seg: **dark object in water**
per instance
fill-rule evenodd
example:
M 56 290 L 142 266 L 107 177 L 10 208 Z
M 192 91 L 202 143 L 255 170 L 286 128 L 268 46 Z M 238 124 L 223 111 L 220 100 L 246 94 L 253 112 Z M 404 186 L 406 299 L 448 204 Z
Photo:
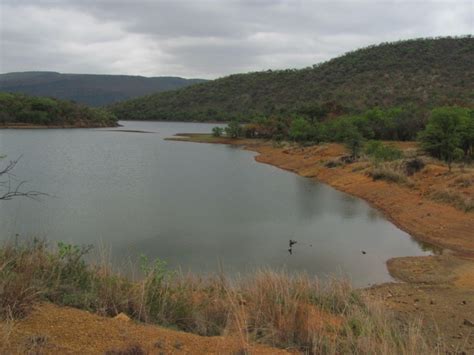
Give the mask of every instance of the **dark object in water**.
M 292 249 L 291 246 L 288 250 L 288 251 L 290 254 L 291 256 L 292 254 Z
M 289 242 L 289 246 L 290 248 L 295 244 L 298 242 L 295 240 L 290 239 Z
M 367 251 L 362 250 L 362 252 L 361 250 L 362 254 L 364 254 L 365 256 L 366 252 Z

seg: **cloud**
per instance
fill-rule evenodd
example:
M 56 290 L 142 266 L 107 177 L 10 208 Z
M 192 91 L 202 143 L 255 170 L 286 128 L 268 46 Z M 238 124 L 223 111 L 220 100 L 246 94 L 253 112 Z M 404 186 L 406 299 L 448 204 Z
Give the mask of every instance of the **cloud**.
M 417 37 L 470 34 L 474 32 L 474 1 L 375 1 L 243 0 L 239 1 L 209 0 L 194 1 L 70 0 L 55 1 L 29 0 L 3 0 L 0 6 L 1 25 L 0 71 L 51 70 L 66 72 L 147 75 L 173 75 L 212 78 L 233 73 L 269 69 L 294 68 L 309 66 L 360 47 L 381 42 Z

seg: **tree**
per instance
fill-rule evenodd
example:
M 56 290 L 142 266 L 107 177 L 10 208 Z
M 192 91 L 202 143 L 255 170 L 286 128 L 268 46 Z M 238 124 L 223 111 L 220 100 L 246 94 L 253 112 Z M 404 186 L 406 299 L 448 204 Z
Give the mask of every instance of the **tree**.
M 0 200 L 10 200 L 16 197 L 27 197 L 35 199 L 47 194 L 36 191 L 22 191 L 22 187 L 27 182 L 23 181 L 16 181 L 15 177 L 12 172 L 19 160 L 19 159 L 10 161 L 2 167 L 0 169 Z
M 363 146 L 363 137 L 361 133 L 355 128 L 351 130 L 346 132 L 346 136 L 344 140 L 344 143 L 346 147 L 350 150 L 352 159 L 355 160 L 357 159 L 361 150 Z
M 461 148 L 464 152 L 465 156 L 470 158 L 474 157 L 474 110 L 470 110 L 469 115 L 465 116 L 461 123 L 461 128 L 460 132 L 461 136 Z
M 213 127 L 212 131 L 212 135 L 215 137 L 221 137 L 223 133 L 224 129 L 220 127 L 216 126 L 217 127 Z
M 447 162 L 450 171 L 451 167 L 453 161 L 462 157 L 463 153 L 461 148 L 462 138 L 462 125 L 464 121 L 469 119 L 468 115 L 469 111 L 466 109 L 458 107 L 440 107 L 432 110 L 430 118 L 424 131 L 420 132 L 419 137 L 422 147 L 426 152 L 435 157 L 443 160 Z
M 291 125 L 289 131 L 289 138 L 295 141 L 304 141 L 308 140 L 309 137 L 311 132 L 311 125 L 308 121 L 301 117 L 296 117 L 291 123 Z
M 242 129 L 239 122 L 236 120 L 231 120 L 228 125 L 225 129 L 226 135 L 231 138 L 239 138 L 242 134 Z

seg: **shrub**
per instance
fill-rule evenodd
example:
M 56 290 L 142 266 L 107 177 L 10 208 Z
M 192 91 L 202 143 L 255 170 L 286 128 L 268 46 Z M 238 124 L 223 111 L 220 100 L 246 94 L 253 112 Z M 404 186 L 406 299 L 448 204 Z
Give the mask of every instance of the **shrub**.
M 347 135 L 344 140 L 345 147 L 350 151 L 351 155 L 351 156 L 354 160 L 357 159 L 362 148 L 363 144 L 363 138 L 359 131 L 355 129 L 353 129 L 347 133 Z
M 430 119 L 424 131 L 420 132 L 419 136 L 423 149 L 429 154 L 435 157 L 446 161 L 450 170 L 453 161 L 460 159 L 464 154 L 462 148 L 464 123 L 470 118 L 469 110 L 458 107 L 441 107 L 432 110 Z
M 418 158 L 414 158 L 414 159 L 407 160 L 404 162 L 404 166 L 405 174 L 409 176 L 411 176 L 420 171 L 425 167 L 425 163 L 422 159 Z
M 325 167 L 330 168 L 335 168 L 343 165 L 343 163 L 339 160 L 329 160 L 324 163 L 324 165 Z
M 217 127 L 213 127 L 212 131 L 212 135 L 215 137 L 221 137 L 224 131 L 224 129 L 220 127 L 216 126 Z
M 231 138 L 238 138 L 242 136 L 242 129 L 239 122 L 235 120 L 232 120 L 225 129 L 226 135 Z
M 373 158 L 376 162 L 387 161 L 391 161 L 399 159 L 403 156 L 402 152 L 397 148 L 392 146 L 386 145 L 379 141 L 369 141 L 366 145 L 364 150 L 367 155 Z

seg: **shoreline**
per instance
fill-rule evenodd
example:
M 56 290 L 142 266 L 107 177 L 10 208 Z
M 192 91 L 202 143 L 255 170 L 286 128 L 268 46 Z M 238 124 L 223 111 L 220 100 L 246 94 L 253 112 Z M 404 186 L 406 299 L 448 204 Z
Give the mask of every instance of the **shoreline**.
M 65 125 L 42 125 L 26 124 L 10 125 L 6 124 L 8 125 L 0 125 L 0 130 L 5 129 L 5 130 L 10 129 L 88 129 L 107 128 L 122 127 L 122 125 L 118 124 L 114 126 L 87 126 Z

